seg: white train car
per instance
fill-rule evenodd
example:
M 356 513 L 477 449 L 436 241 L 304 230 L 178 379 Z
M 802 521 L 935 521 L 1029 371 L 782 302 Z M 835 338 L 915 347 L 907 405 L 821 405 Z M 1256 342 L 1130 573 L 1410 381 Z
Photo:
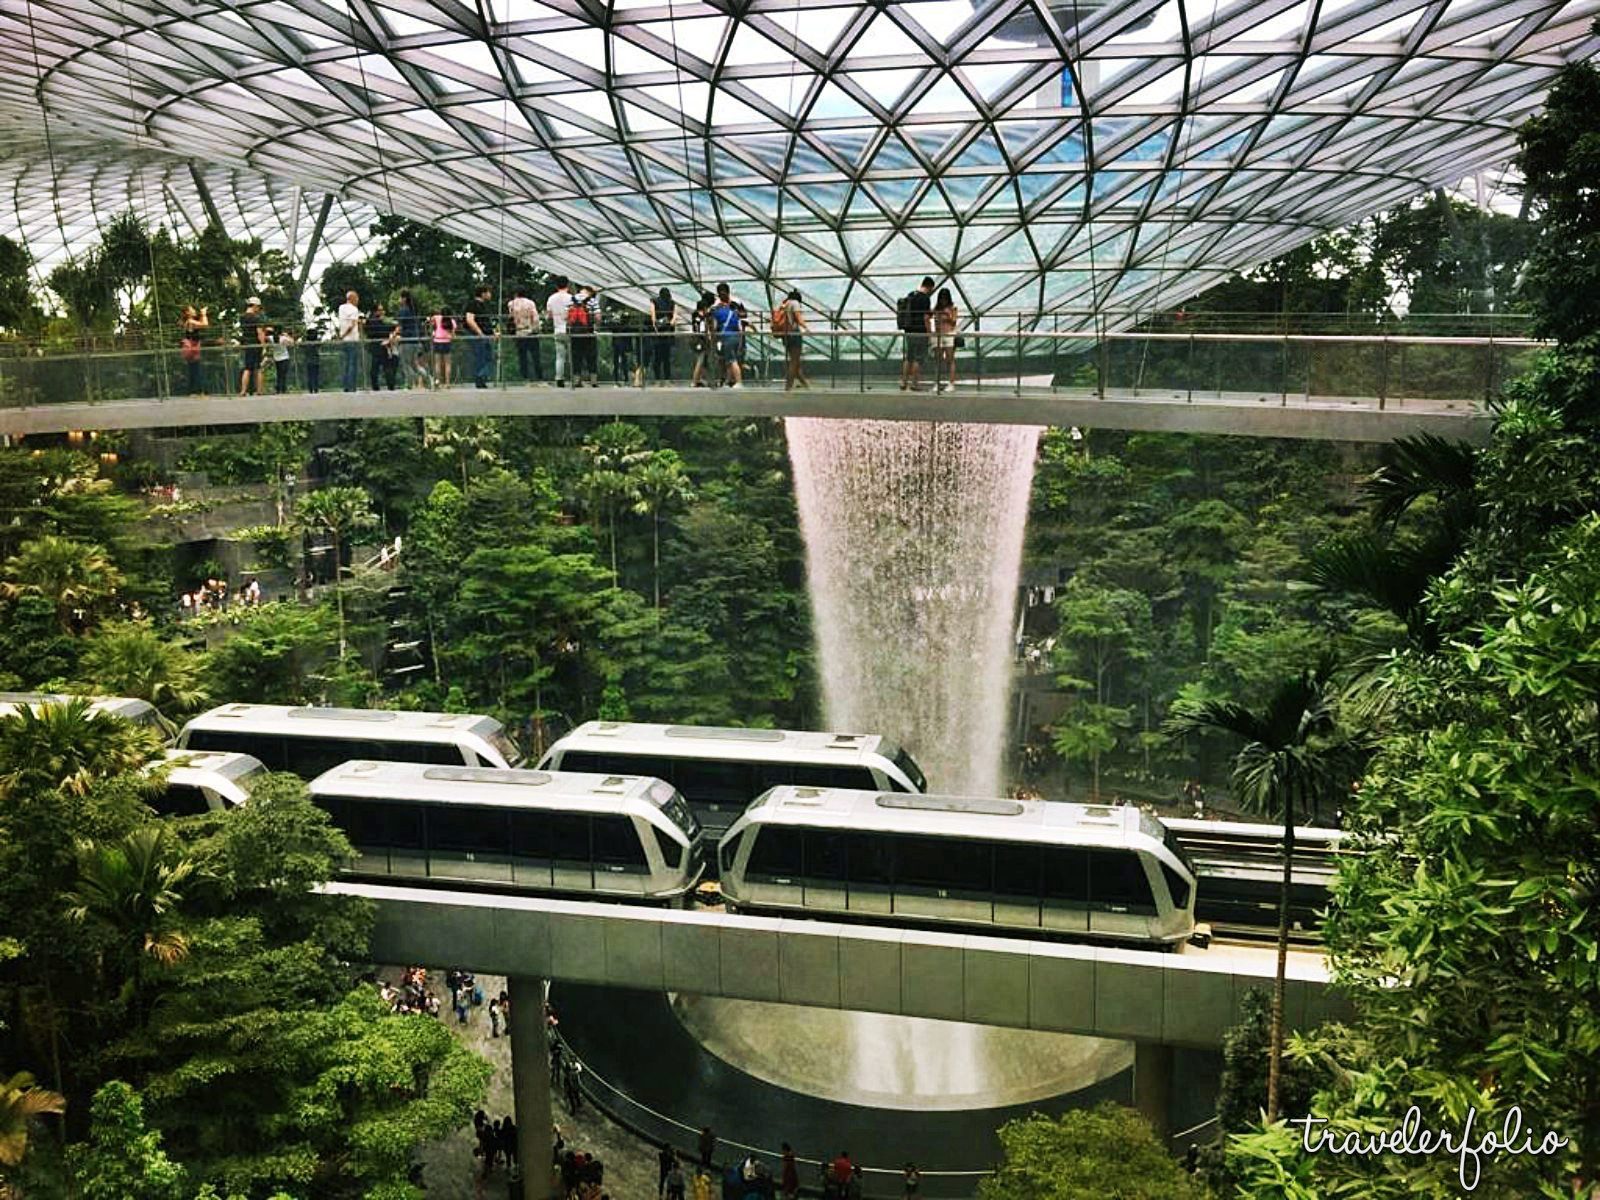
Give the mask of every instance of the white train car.
M 915 795 L 779 786 L 762 797 L 733 824 L 718 847 L 722 893 L 732 909 L 744 912 L 870 920 L 1007 933 L 1171 946 L 1194 933 L 1195 873 L 1159 822 L 1134 808 L 1001 799 Z
M 260 761 L 246 754 L 215 751 L 188 751 L 168 749 L 161 758 L 145 767 L 146 774 L 161 774 L 162 789 L 146 801 L 159 816 L 180 816 L 222 811 L 240 806 L 247 802 L 254 786 L 268 772 Z

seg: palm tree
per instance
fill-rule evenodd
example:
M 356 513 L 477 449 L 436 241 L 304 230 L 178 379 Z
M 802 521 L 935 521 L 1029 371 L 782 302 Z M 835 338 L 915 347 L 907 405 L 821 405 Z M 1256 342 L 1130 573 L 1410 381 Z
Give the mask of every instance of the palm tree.
M 1335 777 L 1348 749 L 1338 740 L 1332 658 L 1325 657 L 1314 666 L 1280 682 L 1260 711 L 1229 702 L 1208 701 L 1176 705 L 1165 729 L 1173 738 L 1201 732 L 1224 732 L 1245 741 L 1236 758 L 1231 782 L 1247 807 L 1279 817 L 1283 825 L 1283 871 L 1280 889 L 1277 936 L 1277 963 L 1271 1013 L 1267 1107 L 1267 1122 L 1276 1121 L 1283 1040 L 1283 1014 L 1296 818 L 1311 808 Z
M 637 498 L 637 473 L 653 455 L 645 446 L 645 434 L 639 427 L 626 422 L 613 421 L 595 431 L 581 446 L 589 469 L 582 486 L 589 494 L 598 529 L 600 513 L 604 512 L 609 532 L 612 581 L 614 586 L 618 579 L 616 536 L 616 508 L 619 501 L 630 504 Z
M 185 890 L 201 879 L 199 863 L 182 855 L 182 848 L 165 825 L 152 822 L 109 844 L 80 843 L 78 849 L 78 877 L 75 889 L 66 895 L 69 916 L 78 921 L 94 921 L 113 934 L 119 957 L 130 972 L 123 989 L 125 999 L 137 993 L 146 961 L 152 960 L 167 967 L 182 959 L 189 951 L 189 938 L 175 926 L 175 915 L 185 896 Z
M 310 494 L 301 501 L 295 518 L 303 528 L 323 531 L 330 535 L 335 566 L 334 586 L 339 635 L 339 656 L 341 660 L 347 655 L 347 645 L 342 586 L 343 574 L 342 555 L 344 542 L 350 535 L 377 527 L 378 518 L 372 510 L 368 493 L 360 487 L 326 487 Z
M 489 467 L 498 461 L 502 436 L 498 424 L 490 418 L 468 417 L 430 417 L 424 421 L 424 445 L 443 457 L 455 459 L 460 475 L 463 495 L 469 490 L 469 464 L 474 463 Z
M 87 610 L 113 594 L 122 583 L 122 575 L 101 546 L 47 534 L 23 542 L 16 553 L 4 563 L 5 579 L 0 589 L 10 599 L 25 594 L 41 595 L 53 604 L 63 632 L 72 633 L 72 616 L 75 610 Z
M 60 788 L 72 794 L 83 795 L 96 780 L 137 770 L 160 753 L 160 738 L 154 730 L 129 723 L 113 715 L 93 711 L 88 698 L 74 697 L 64 703 L 18 706 L 14 712 L 0 718 L 0 782 L 11 784 L 24 777 L 37 782 L 44 788 Z
M 164 720 L 202 706 L 208 695 L 198 681 L 198 665 L 193 655 L 177 643 L 167 641 L 157 634 L 149 621 L 118 621 L 108 621 L 90 637 L 82 659 L 82 671 L 97 690 L 146 700 L 160 710 Z
M 693 502 L 697 497 L 682 460 L 675 450 L 665 449 L 657 452 L 641 465 L 635 475 L 636 497 L 631 510 L 639 515 L 648 515 L 652 518 L 653 552 L 654 604 L 658 626 L 660 621 L 660 526 L 662 513 L 668 508 Z
M 65 1112 L 66 1101 L 60 1094 L 37 1087 L 33 1076 L 25 1071 L 16 1073 L 8 1079 L 0 1078 L 0 1167 L 14 1168 L 20 1165 L 26 1155 L 31 1124 L 36 1118 L 46 1115 L 59 1115 Z M 4 1182 L 0 1179 L 0 1198 L 8 1194 Z

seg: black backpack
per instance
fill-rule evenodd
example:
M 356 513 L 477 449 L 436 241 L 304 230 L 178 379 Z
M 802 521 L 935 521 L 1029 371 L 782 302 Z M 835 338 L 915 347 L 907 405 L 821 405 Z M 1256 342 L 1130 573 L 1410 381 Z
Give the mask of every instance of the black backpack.
M 913 323 L 912 306 L 913 302 L 920 294 L 920 289 L 915 289 L 897 302 L 897 326 L 902 332 L 915 333 L 924 332 L 921 321 Z

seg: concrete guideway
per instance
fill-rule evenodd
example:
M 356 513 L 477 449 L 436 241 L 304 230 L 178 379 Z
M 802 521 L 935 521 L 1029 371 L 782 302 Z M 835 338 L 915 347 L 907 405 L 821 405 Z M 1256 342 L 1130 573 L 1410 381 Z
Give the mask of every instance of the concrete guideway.
M 450 964 L 484 973 L 867 1011 L 1132 1040 L 1144 1046 L 1218 1048 L 1247 987 L 1271 987 L 1275 968 L 1275 947 L 1222 944 L 1175 953 L 813 921 L 734 916 L 723 913 L 337 882 L 326 890 L 377 902 L 372 958 L 392 964 Z M 1345 1012 L 1320 953 L 1295 950 L 1289 956 L 1285 1008 L 1288 1029 L 1302 1029 Z
M 11 436 L 97 429 L 211 426 L 263 422 L 429 416 L 788 416 L 1069 426 L 1379 443 L 1424 431 L 1480 443 L 1487 440 L 1491 420 L 1473 401 L 1388 400 L 1382 407 L 1375 397 L 1302 397 L 1250 392 L 1188 394 L 1156 390 L 1019 388 L 1000 382 L 980 388 L 964 383 L 949 393 L 900 391 L 892 385 L 866 389 L 818 387 L 787 392 L 776 386 L 748 385 L 737 390 L 676 386 L 573 388 L 536 384 L 481 389 L 457 387 L 432 391 L 329 391 L 316 394 L 150 398 L 34 405 L 0 409 L 0 434 Z

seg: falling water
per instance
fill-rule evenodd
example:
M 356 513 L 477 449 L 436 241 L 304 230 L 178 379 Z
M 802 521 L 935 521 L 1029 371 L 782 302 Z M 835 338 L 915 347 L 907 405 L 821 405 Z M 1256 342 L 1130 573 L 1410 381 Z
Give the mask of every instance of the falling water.
M 1013 630 L 1023 537 L 1039 428 L 1001 425 L 789 418 L 786 425 L 805 543 L 827 725 L 835 729 L 886 734 L 913 751 L 935 792 L 999 795 L 1011 671 Z

